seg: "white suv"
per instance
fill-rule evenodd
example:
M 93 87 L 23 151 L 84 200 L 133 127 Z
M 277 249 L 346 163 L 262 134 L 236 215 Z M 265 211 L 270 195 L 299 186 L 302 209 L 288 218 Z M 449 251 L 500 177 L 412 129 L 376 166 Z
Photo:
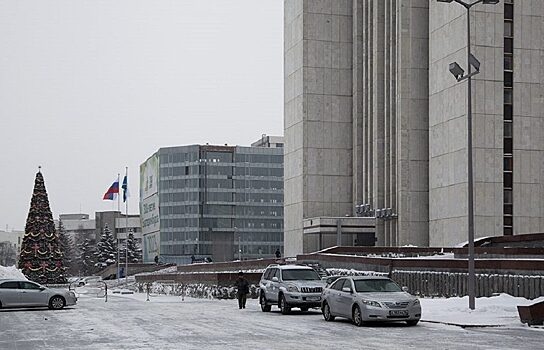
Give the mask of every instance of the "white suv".
M 259 301 L 263 312 L 269 312 L 272 305 L 277 305 L 283 314 L 288 314 L 293 306 L 299 308 L 303 311 L 306 311 L 310 308 L 319 307 L 321 302 L 321 294 L 325 283 L 314 269 L 310 267 L 302 265 L 269 265 L 261 278 L 259 286 Z

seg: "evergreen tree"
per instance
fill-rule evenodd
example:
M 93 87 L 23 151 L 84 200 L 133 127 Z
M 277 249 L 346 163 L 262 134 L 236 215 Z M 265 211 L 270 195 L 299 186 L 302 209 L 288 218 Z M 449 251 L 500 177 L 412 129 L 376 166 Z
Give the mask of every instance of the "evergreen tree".
M 138 263 L 142 262 L 142 250 L 138 245 L 135 238 L 134 237 L 134 233 L 130 232 L 127 239 L 126 244 L 127 254 L 129 263 Z
M 60 244 L 60 248 L 63 253 L 63 265 L 65 269 L 65 274 L 70 275 L 74 273 L 73 268 L 74 252 L 73 245 L 73 241 L 71 237 L 66 233 L 62 220 L 59 221 L 57 232 L 59 239 Z
M 19 260 L 19 267 L 27 278 L 33 281 L 44 283 L 62 283 L 66 282 L 63 262 L 64 256 L 55 227 L 42 174 L 39 170 L 36 175 L 33 193 L 25 228 L 25 232 L 21 246 L 21 250 Z
M 96 261 L 95 266 L 100 268 L 104 268 L 117 262 L 117 245 L 115 241 L 114 237 L 111 231 L 106 224 L 103 230 L 100 241 L 97 244 L 95 253 Z
M 82 243 L 78 245 L 79 251 L 80 252 L 79 257 L 79 273 L 83 275 L 92 275 L 95 270 L 95 261 L 94 248 L 91 243 L 92 243 L 90 239 L 86 238 Z

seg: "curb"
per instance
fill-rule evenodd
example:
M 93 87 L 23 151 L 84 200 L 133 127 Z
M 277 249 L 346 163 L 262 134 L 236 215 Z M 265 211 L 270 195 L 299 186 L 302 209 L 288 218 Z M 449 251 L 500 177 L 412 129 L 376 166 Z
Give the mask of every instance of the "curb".
M 435 321 L 427 320 L 420 320 L 420 322 L 432 323 L 437 324 L 441 324 L 460 327 L 464 329 L 467 328 L 494 328 L 505 327 L 505 325 L 482 324 L 463 324 L 448 322 Z

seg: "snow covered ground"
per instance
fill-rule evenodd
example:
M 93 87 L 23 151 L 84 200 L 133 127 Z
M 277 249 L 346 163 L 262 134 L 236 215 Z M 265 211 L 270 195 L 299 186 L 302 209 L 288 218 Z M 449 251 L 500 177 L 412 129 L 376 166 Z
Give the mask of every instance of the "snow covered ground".
M 330 349 L 334 348 L 367 349 L 534 349 L 542 348 L 544 340 L 544 331 L 522 325 L 516 318 L 515 305 L 522 300 L 506 296 L 477 300 L 477 310 L 470 315 L 484 318 L 485 313 L 493 323 L 502 322 L 502 327 L 465 328 L 438 323 L 422 322 L 417 326 L 408 328 L 405 324 L 373 325 L 357 328 L 346 320 L 337 319 L 334 323 L 324 321 L 319 311 L 297 312 L 283 317 L 275 307 L 271 313 L 262 313 L 256 300 L 248 300 L 247 309 L 239 310 L 235 300 L 194 299 L 186 298 L 184 302 L 178 296 L 152 295 L 148 302 L 145 294 L 122 295 L 114 294 L 109 295 L 107 304 L 103 298 L 95 298 L 92 293 L 80 293 L 78 305 L 61 311 L 41 310 L 0 310 L 0 349 L 200 349 Z M 422 300 L 424 320 L 453 321 L 465 311 L 466 299 L 457 298 L 453 299 L 426 299 Z

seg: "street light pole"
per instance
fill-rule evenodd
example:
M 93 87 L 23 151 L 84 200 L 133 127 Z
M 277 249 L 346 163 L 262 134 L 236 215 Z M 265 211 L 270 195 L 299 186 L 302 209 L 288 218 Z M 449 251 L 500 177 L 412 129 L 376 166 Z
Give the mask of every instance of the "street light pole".
M 468 218 L 468 284 L 469 308 L 475 310 L 475 268 L 474 245 L 474 214 L 473 191 L 473 161 L 472 138 L 472 76 L 479 73 L 480 64 L 476 58 L 471 54 L 470 26 L 470 10 L 472 6 L 482 2 L 485 4 L 497 4 L 500 0 L 478 0 L 472 3 L 467 3 L 461 0 L 436 0 L 439 2 L 445 2 L 450 3 L 453 1 L 465 7 L 467 14 L 467 72 L 466 76 L 461 67 L 456 63 L 450 64 L 450 71 L 456 78 L 458 82 L 467 79 L 467 167 L 468 177 L 467 182 Z M 477 71 L 472 72 L 473 65 Z
M 467 101 L 467 147 L 468 192 L 468 275 L 469 309 L 474 310 L 475 308 L 475 272 L 474 249 L 474 225 L 473 180 L 473 163 L 472 134 L 472 81 L 471 70 L 472 66 L 470 60 L 471 55 L 470 28 L 470 10 L 471 6 L 466 6 L 467 12 L 467 62 L 468 84 L 467 88 L 468 92 Z
M 238 229 L 235 225 L 234 229 L 235 237 L 233 238 L 237 238 L 238 242 L 238 260 L 241 261 L 241 250 L 240 233 L 239 234 Z

